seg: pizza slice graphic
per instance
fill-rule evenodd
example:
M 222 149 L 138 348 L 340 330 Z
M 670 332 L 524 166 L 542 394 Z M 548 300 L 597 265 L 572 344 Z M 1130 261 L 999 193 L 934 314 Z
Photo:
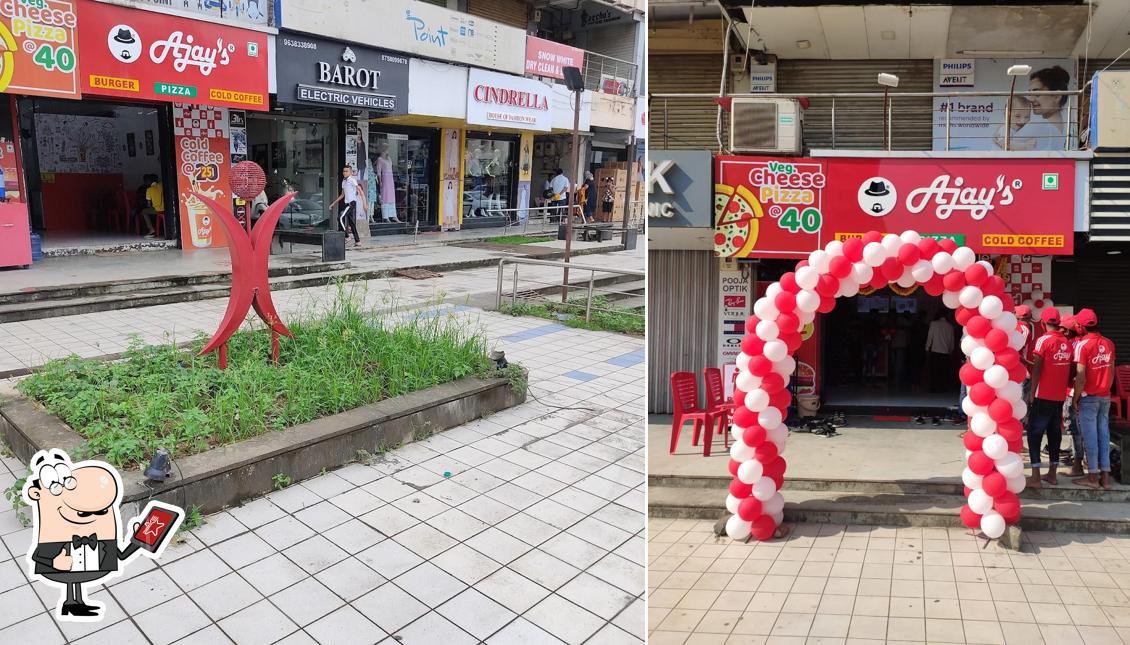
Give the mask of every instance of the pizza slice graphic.
M 759 230 L 759 218 L 764 217 L 760 204 L 750 190 L 743 186 L 732 187 L 724 184 L 715 184 L 715 254 L 721 257 L 745 257 L 755 246 Z

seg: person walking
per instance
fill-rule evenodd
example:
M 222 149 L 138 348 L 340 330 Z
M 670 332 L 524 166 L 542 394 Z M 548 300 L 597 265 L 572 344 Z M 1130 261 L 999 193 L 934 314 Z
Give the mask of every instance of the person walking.
M 1086 308 L 1076 313 L 1075 320 L 1086 331 L 1075 350 L 1074 361 L 1077 371 L 1071 407 L 1076 409 L 1084 440 L 1088 474 L 1073 483 L 1092 488 L 1110 490 L 1110 430 L 1109 426 L 1110 396 L 1115 364 L 1115 347 L 1112 341 L 1099 332 L 1098 318 L 1093 310 Z
M 363 192 L 357 179 L 352 173 L 352 168 L 346 164 L 342 170 L 341 194 L 330 204 L 331 209 L 340 201 L 344 200 L 340 216 L 340 222 L 343 230 L 347 235 L 351 232 L 354 239 L 354 247 L 361 246 L 356 221 L 357 214 L 365 209 L 365 200 Z
M 579 201 L 582 205 L 582 210 L 585 221 L 590 222 L 594 221 L 597 202 L 597 190 L 593 174 L 587 170 L 584 175 L 584 181 L 579 192 Z
M 952 378 L 952 357 L 955 350 L 955 335 L 953 327 L 946 319 L 945 310 L 940 309 L 930 324 L 928 331 L 925 348 L 927 352 L 930 378 L 930 391 L 934 393 L 944 391 L 946 378 Z
M 610 176 L 605 178 L 603 192 L 601 196 L 602 208 L 602 212 L 607 221 L 611 221 L 614 207 L 616 188 L 614 178 Z
M 1024 396 L 1030 407 L 1027 435 L 1032 471 L 1027 486 L 1033 488 L 1041 488 L 1042 482 L 1057 485 L 1057 469 L 1060 458 L 1060 447 L 1062 438 L 1063 394 L 1067 388 L 1073 354 L 1069 342 L 1062 332 L 1059 312 L 1054 308 L 1047 308 L 1041 314 L 1041 320 L 1047 331 L 1035 341 L 1031 377 L 1032 386 Z M 1048 474 L 1041 479 L 1041 448 L 1045 431 L 1047 435 L 1049 457 Z

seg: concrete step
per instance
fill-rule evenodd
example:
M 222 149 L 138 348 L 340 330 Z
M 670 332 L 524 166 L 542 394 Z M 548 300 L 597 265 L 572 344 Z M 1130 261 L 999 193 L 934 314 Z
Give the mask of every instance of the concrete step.
M 959 513 L 965 499 L 960 495 L 902 494 L 860 494 L 838 491 L 785 490 L 785 517 L 787 521 L 894 526 L 943 527 L 961 527 Z M 1130 502 L 1099 503 L 1024 499 L 1020 526 L 1026 530 L 1130 535 Z M 716 520 L 725 515 L 725 491 L 683 487 L 649 486 L 648 495 L 649 515 L 659 517 Z

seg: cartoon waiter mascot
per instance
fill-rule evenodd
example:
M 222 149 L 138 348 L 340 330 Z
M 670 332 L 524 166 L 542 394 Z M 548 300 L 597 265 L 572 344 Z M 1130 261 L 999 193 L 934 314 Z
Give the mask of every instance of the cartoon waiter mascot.
M 67 621 L 98 621 L 104 604 L 84 600 L 84 588 L 97 582 L 104 584 L 121 573 L 121 569 L 140 551 L 153 558 L 158 557 L 184 517 L 182 509 L 157 502 L 150 502 L 145 513 L 131 521 L 132 537 L 119 542 L 120 512 L 122 485 L 120 475 L 112 466 L 100 461 L 72 462 L 65 452 L 53 450 L 36 452 L 31 461 L 31 471 L 23 490 L 24 499 L 32 508 L 36 536 L 28 553 L 31 578 L 60 588 L 62 592 L 56 608 L 56 619 Z

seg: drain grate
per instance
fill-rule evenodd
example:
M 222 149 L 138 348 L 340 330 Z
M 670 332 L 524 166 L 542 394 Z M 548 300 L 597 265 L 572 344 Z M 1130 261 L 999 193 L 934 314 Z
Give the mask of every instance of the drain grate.
M 443 275 L 426 269 L 410 268 L 408 269 L 399 269 L 394 272 L 395 275 L 415 280 L 423 280 L 442 276 Z

